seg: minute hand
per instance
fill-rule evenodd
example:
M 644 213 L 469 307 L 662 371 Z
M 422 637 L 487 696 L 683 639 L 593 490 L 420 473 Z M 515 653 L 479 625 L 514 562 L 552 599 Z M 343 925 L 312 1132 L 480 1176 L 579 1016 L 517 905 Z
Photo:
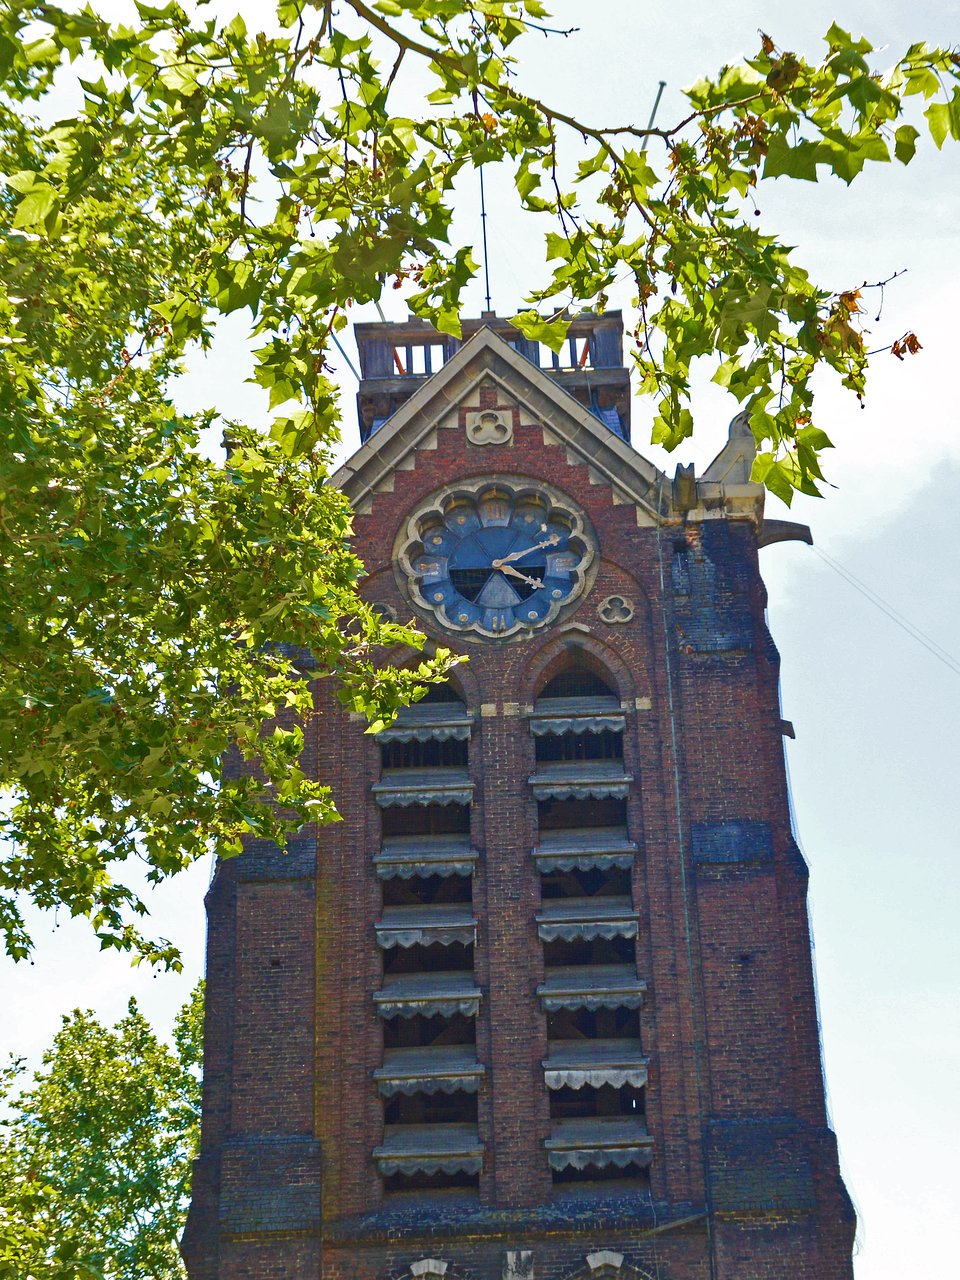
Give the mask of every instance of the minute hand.
M 491 560 L 491 567 L 498 568 L 504 565 L 515 561 L 528 555 L 537 550 L 556 545 L 560 540 L 560 536 L 554 533 L 551 537 L 522 550 L 511 553 L 501 558 Z

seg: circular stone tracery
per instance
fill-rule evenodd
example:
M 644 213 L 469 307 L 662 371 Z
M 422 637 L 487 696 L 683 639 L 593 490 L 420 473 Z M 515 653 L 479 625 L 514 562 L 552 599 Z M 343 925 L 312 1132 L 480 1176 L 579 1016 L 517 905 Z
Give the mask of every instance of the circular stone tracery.
M 595 556 L 595 540 L 582 511 L 568 498 L 547 485 L 490 478 L 435 495 L 410 515 L 398 540 L 396 560 L 414 604 L 432 613 L 444 627 L 459 632 L 499 638 L 516 636 L 548 624 L 584 593 Z

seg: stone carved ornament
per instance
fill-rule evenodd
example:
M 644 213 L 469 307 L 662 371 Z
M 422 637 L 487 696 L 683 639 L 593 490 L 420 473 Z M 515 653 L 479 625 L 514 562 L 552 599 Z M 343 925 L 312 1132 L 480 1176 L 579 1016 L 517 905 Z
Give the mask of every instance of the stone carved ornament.
M 647 1272 L 641 1271 L 625 1261 L 621 1253 L 609 1249 L 600 1249 L 590 1253 L 568 1280 L 652 1280 Z M 397 1280 L 467 1280 L 466 1276 L 445 1260 L 433 1258 L 425 1258 L 411 1264 Z M 536 1273 L 536 1251 L 524 1250 L 508 1250 L 504 1253 L 502 1280 L 532 1280 Z
M 591 1252 L 568 1280 L 651 1280 L 649 1273 L 639 1270 L 625 1261 L 621 1253 L 607 1248 Z M 467 1280 L 467 1276 L 444 1259 L 424 1258 L 409 1265 L 396 1280 Z M 535 1273 L 535 1252 L 528 1250 L 508 1250 L 504 1253 L 502 1280 L 533 1280 Z
M 465 428 L 468 441 L 477 446 L 509 444 L 513 437 L 513 413 L 509 410 L 484 409 L 479 411 L 468 411 L 465 415 Z
M 445 1259 L 431 1257 L 419 1259 L 409 1264 L 398 1273 L 394 1271 L 390 1271 L 390 1280 L 473 1280 L 473 1275 L 460 1269 Z
M 620 595 L 611 595 L 602 600 L 598 607 L 598 613 L 602 621 L 611 624 L 623 624 L 631 621 L 635 613 L 635 607 L 632 601 Z
M 648 1273 L 639 1270 L 626 1262 L 622 1253 L 609 1249 L 601 1249 L 588 1254 L 583 1265 L 570 1276 L 567 1280 L 650 1280 Z

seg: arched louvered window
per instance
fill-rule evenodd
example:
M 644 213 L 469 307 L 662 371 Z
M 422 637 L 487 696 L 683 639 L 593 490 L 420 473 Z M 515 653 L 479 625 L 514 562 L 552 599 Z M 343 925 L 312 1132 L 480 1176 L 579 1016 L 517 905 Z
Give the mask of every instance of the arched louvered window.
M 566 668 L 551 678 L 539 692 L 538 699 L 557 698 L 616 697 L 617 693 L 613 681 L 598 672 L 579 664 Z

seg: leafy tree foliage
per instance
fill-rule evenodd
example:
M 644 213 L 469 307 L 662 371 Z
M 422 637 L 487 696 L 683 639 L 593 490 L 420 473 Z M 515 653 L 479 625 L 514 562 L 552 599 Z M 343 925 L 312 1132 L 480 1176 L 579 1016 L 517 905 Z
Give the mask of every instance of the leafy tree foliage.
M 339 410 L 323 359 L 351 304 L 376 300 L 389 285 L 406 287 L 412 309 L 457 334 L 460 296 L 475 267 L 468 248 L 448 246 L 454 183 L 471 165 L 511 165 L 521 207 L 551 217 L 544 275 L 516 326 L 557 349 L 572 308 L 603 305 L 616 278 L 633 280 L 640 319 L 634 352 L 643 393 L 655 398 L 654 438 L 672 448 L 693 429 L 688 402 L 692 361 L 718 356 L 716 379 L 746 405 L 760 448 L 755 475 L 781 496 L 816 491 L 826 437 L 813 420 L 812 375 L 825 366 L 862 396 L 866 365 L 858 292 L 822 290 L 752 218 L 754 188 L 769 178 L 854 180 L 868 162 L 910 162 L 922 129 L 939 145 L 960 135 L 960 60 L 955 52 L 914 44 L 887 74 L 874 70 L 869 43 L 831 26 L 822 61 L 809 61 L 764 36 L 755 57 L 692 86 L 686 117 L 665 128 L 599 127 L 522 92 L 514 43 L 548 16 L 538 0 L 280 1 L 269 33 L 171 4 L 138 3 L 138 26 L 112 26 L 93 10 L 0 0 L 0 129 L 4 158 L 2 270 L 9 289 L 0 306 L 0 564 L 7 606 L 0 622 L 0 785 L 11 798 L 0 819 L 12 851 L 0 868 L 0 924 L 14 956 L 30 949 L 16 894 L 90 918 L 105 945 L 176 965 L 174 949 L 142 937 L 134 921 L 145 909 L 121 867 L 136 854 L 159 880 L 213 846 L 223 856 L 238 851 L 245 831 L 273 838 L 333 815 L 327 790 L 297 769 L 312 674 L 337 677 L 349 704 L 381 720 L 413 693 L 417 674 L 376 666 L 376 655 L 417 635 L 379 620 L 360 600 L 345 501 L 323 483 Z M 190 345 L 208 346 L 218 317 L 249 308 L 258 381 L 276 412 L 269 433 L 175 410 L 169 384 Z M 77 110 L 52 125 L 34 118 L 82 54 Z M 417 64 L 434 86 L 412 115 L 394 110 L 398 90 Z M 226 426 L 233 449 L 222 466 L 197 450 L 201 431 Z M 894 354 L 913 353 L 917 339 L 904 334 Z M 229 750 L 245 766 L 223 773 Z
M 127 1015 L 111 1030 L 100 1024 L 90 1011 L 76 1011 L 64 1021 L 29 1088 L 11 1098 L 11 1090 L 23 1069 L 16 1063 L 5 1074 L 3 1095 L 8 1113 L 0 1128 L 0 1277 L 18 1280 L 170 1280 L 184 1276 L 177 1245 L 189 1196 L 190 1165 L 198 1146 L 203 999 L 201 983 L 176 1020 L 173 1048 L 160 1041 L 131 999 Z

